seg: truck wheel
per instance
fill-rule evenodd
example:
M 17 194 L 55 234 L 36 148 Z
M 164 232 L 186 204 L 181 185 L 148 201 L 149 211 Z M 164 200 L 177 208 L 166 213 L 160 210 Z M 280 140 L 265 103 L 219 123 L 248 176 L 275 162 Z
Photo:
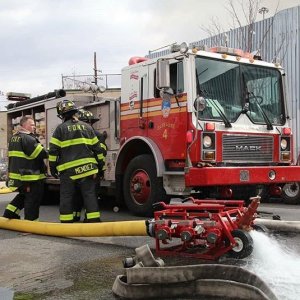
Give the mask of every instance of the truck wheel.
M 252 253 L 253 249 L 253 242 L 252 238 L 248 232 L 239 229 L 235 229 L 231 233 L 237 244 L 237 245 L 230 250 L 229 254 L 231 257 L 240 259 L 244 258 L 248 256 Z
M 289 204 L 299 204 L 300 202 L 300 187 L 299 182 L 293 182 L 291 183 L 287 183 L 283 186 L 282 191 L 282 198 L 284 203 Z
M 163 201 L 167 198 L 163 186 L 162 178 L 157 178 L 156 165 L 152 155 L 147 154 L 143 154 L 136 157 L 131 160 L 126 169 L 124 176 L 123 187 L 124 195 L 124 199 L 127 206 L 130 211 L 137 215 L 142 216 L 152 216 L 153 212 L 152 203 Z

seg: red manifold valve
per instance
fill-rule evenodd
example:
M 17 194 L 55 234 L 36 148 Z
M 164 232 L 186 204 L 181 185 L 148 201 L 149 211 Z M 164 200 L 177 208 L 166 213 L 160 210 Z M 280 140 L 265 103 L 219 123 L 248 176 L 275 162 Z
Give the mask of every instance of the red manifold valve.
M 244 207 L 244 201 L 240 200 L 199 200 L 192 198 L 185 199 L 182 204 L 169 205 L 162 202 L 158 203 L 161 210 L 154 212 L 154 219 L 146 221 L 148 234 L 156 239 L 156 251 L 158 255 L 179 255 L 196 257 L 204 259 L 217 259 L 221 256 L 227 253 L 236 258 L 244 258 L 251 254 L 253 249 L 253 242 L 251 237 L 249 231 L 253 229 L 253 222 L 256 216 L 257 208 L 260 202 L 260 196 L 250 198 L 251 202 L 248 207 Z

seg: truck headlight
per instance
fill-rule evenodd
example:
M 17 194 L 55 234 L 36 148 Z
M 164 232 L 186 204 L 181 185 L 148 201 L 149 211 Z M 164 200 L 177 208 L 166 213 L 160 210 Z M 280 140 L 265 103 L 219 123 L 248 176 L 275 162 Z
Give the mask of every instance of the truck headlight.
M 284 138 L 282 138 L 281 141 L 281 150 L 286 150 L 288 145 L 288 141 Z
M 206 148 L 210 148 L 212 145 L 212 140 L 210 136 L 206 135 L 203 137 L 203 146 Z

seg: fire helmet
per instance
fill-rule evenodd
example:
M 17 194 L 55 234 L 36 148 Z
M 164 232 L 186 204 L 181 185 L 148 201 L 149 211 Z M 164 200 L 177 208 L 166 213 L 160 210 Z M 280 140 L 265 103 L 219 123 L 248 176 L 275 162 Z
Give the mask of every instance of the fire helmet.
M 65 99 L 57 103 L 56 107 L 57 111 L 57 114 L 59 118 L 63 118 L 67 115 L 71 115 L 76 113 L 77 111 L 78 113 L 78 109 L 75 105 L 73 101 Z
M 84 109 L 79 109 L 77 115 L 79 120 L 84 122 L 92 124 L 98 121 L 99 119 L 100 118 L 95 118 L 92 112 L 89 111 Z

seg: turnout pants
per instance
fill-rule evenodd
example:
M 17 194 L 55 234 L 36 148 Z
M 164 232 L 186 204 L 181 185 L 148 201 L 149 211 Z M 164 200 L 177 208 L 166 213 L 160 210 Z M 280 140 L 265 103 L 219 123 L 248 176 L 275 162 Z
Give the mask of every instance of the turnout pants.
M 24 219 L 33 221 L 38 220 L 39 216 L 39 210 L 40 204 L 44 194 L 44 180 L 39 180 L 35 181 L 29 182 L 24 183 L 21 187 L 18 188 L 19 193 L 15 197 L 7 206 L 4 212 L 3 217 L 14 219 L 20 219 L 20 212 L 24 207 Z
M 74 202 L 79 200 L 81 195 L 82 200 L 86 213 L 86 222 L 100 222 L 100 213 L 97 199 L 95 186 L 96 184 L 95 179 L 91 176 L 84 177 L 76 180 L 72 180 L 69 176 L 67 172 L 60 174 L 60 179 L 61 183 L 60 188 L 60 221 L 64 223 L 73 223 L 77 216 L 73 214 L 78 210 L 78 203 Z
M 76 192 L 74 195 L 73 201 L 74 205 L 74 212 L 73 210 L 74 218 L 74 222 L 79 222 L 81 218 L 81 214 L 83 207 L 83 199 L 79 188 L 76 185 Z M 101 187 L 100 183 L 101 179 L 99 173 L 97 173 L 94 180 L 95 182 L 95 190 L 98 203 L 99 203 L 100 193 L 100 189 Z M 86 216 L 85 215 L 85 220 L 86 220 Z M 84 213 L 85 214 L 85 210 Z

